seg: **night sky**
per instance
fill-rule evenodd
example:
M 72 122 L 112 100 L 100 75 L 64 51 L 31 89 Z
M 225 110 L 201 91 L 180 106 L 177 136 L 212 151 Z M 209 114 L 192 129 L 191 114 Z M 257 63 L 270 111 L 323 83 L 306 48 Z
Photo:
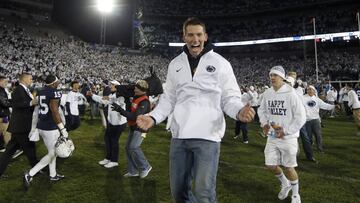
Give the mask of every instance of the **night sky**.
M 88 42 L 99 43 L 100 38 L 101 18 L 100 13 L 95 6 L 96 2 L 95 0 L 54 0 L 53 19 L 56 22 L 60 24 L 70 31 L 73 35 L 77 36 Z M 114 0 L 116 6 L 111 14 L 107 15 L 106 19 L 106 44 L 116 45 L 121 41 L 122 46 L 131 47 L 132 15 L 133 11 L 131 0 Z

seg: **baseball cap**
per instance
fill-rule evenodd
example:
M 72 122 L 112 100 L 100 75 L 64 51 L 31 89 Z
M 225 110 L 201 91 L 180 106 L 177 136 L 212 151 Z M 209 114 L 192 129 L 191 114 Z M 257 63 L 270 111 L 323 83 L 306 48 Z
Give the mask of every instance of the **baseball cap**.
M 149 88 L 149 86 L 147 82 L 148 81 L 143 80 L 139 80 L 137 81 L 135 86 L 142 91 L 146 92 Z

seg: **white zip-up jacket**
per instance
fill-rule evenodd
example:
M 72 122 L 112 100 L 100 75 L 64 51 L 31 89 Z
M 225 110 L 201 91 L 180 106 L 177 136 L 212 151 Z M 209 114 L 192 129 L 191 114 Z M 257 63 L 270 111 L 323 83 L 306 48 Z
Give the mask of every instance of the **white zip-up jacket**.
M 335 90 L 330 90 L 327 92 L 326 99 L 327 101 L 331 102 L 335 102 L 337 100 L 338 92 Z
M 284 84 L 276 92 L 272 87 L 266 90 L 263 94 L 263 98 L 259 108 L 258 109 L 258 113 L 261 125 L 269 124 L 273 122 L 283 128 L 285 134 L 284 139 L 296 138 L 299 137 L 299 131 L 306 121 L 306 114 L 304 106 L 301 100 L 296 92 L 294 88 L 288 85 Z M 274 138 L 269 135 L 274 133 L 274 129 L 270 128 L 268 139 Z
M 360 102 L 358 98 L 358 96 L 354 90 L 350 90 L 348 93 L 349 102 L 348 103 L 349 107 L 354 110 L 356 109 L 360 109 Z
M 171 128 L 173 138 L 186 139 L 203 139 L 218 142 L 220 142 L 225 132 L 225 120 L 223 112 L 235 119 L 239 111 L 245 106 L 241 99 L 241 93 L 231 66 L 228 61 L 218 54 L 211 50 L 201 57 L 194 76 L 192 78 L 191 70 L 186 53 L 184 52 L 171 61 L 169 65 L 164 93 L 160 98 L 159 103 L 149 115 L 155 119 L 156 123 L 160 123 L 173 111 L 173 118 Z
M 126 117 L 122 116 L 119 112 L 112 110 L 111 105 L 113 103 L 115 103 L 119 105 L 124 109 L 126 108 L 125 101 L 124 97 L 116 97 L 116 93 L 114 93 L 109 95 L 109 100 L 104 100 L 103 97 L 96 95 L 92 94 L 92 99 L 97 102 L 108 106 L 108 114 L 107 118 L 109 123 L 112 125 L 121 125 L 126 123 L 127 121 Z
M 306 110 L 306 120 L 308 121 L 316 119 L 320 119 L 320 117 L 319 113 L 320 109 L 327 110 L 331 110 L 335 108 L 335 105 L 329 104 L 325 102 L 318 97 L 314 95 L 312 96 L 310 96 L 307 94 L 303 96 L 303 100 Z
M 250 104 L 252 107 L 257 107 L 259 103 L 258 98 L 259 97 L 257 92 L 255 91 L 253 91 L 249 90 L 248 93 L 251 97 Z
M 87 100 L 86 99 L 84 95 L 78 92 L 70 91 L 67 95 L 66 99 L 66 103 L 69 102 L 70 106 L 70 112 L 67 112 L 67 114 L 71 113 L 70 114 L 75 116 L 79 116 L 79 108 L 78 110 L 79 101 L 83 100 Z

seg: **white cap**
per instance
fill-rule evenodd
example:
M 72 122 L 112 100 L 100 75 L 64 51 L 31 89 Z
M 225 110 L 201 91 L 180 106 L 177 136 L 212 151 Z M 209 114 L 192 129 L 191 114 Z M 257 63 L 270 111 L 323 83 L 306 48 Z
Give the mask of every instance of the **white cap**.
M 309 85 L 308 88 L 310 88 L 314 90 L 316 92 L 317 92 L 316 88 L 312 85 Z
M 271 74 L 275 74 L 279 76 L 285 80 L 286 79 L 285 75 L 285 71 L 283 67 L 279 65 L 280 66 L 275 66 L 271 68 L 269 75 Z
M 110 83 L 114 85 L 116 86 L 121 84 L 117 81 L 115 80 L 114 80 L 110 81 Z

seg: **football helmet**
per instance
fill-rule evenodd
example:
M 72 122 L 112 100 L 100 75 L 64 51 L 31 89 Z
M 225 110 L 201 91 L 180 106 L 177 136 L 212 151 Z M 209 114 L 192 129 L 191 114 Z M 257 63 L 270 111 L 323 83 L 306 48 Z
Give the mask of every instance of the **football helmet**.
M 71 139 L 63 136 L 59 136 L 55 145 L 55 152 L 58 157 L 63 158 L 67 158 L 71 156 L 75 148 L 75 147 Z

